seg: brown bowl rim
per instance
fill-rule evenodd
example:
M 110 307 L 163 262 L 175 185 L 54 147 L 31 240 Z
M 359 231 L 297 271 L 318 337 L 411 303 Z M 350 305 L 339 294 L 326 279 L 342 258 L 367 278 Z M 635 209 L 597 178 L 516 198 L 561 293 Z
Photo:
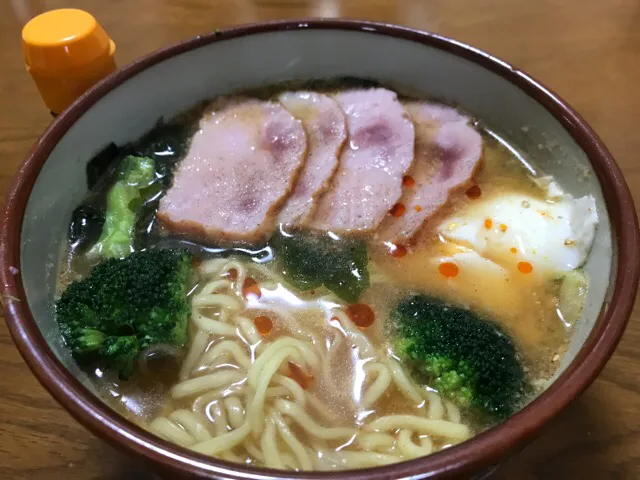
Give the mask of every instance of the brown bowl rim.
M 137 60 L 106 78 L 88 91 L 52 122 L 29 151 L 14 179 L 3 209 L 0 225 L 0 275 L 5 318 L 14 341 L 29 367 L 51 395 L 81 423 L 94 433 L 127 452 L 136 454 L 165 471 L 204 478 L 255 479 L 317 479 L 329 477 L 359 480 L 378 480 L 396 478 L 440 478 L 464 475 L 492 465 L 521 445 L 588 387 L 600 372 L 618 344 L 632 311 L 640 274 L 638 223 L 632 197 L 619 168 L 601 140 L 582 118 L 556 94 L 515 67 L 478 49 L 442 36 L 400 26 L 355 20 L 308 19 L 270 22 L 237 27 L 198 36 L 160 50 Z M 586 153 L 600 182 L 610 218 L 614 260 L 607 297 L 592 331 L 574 360 L 550 387 L 529 405 L 502 424 L 459 445 L 429 456 L 389 466 L 338 472 L 285 472 L 230 463 L 195 453 L 158 438 L 120 416 L 92 394 L 67 371 L 48 346 L 33 318 L 27 304 L 20 270 L 20 234 L 27 201 L 39 173 L 53 148 L 70 127 L 93 105 L 107 93 L 138 73 L 166 59 L 212 43 L 254 34 L 307 29 L 354 31 L 409 40 L 459 56 L 503 77 L 539 103 L 557 119 Z

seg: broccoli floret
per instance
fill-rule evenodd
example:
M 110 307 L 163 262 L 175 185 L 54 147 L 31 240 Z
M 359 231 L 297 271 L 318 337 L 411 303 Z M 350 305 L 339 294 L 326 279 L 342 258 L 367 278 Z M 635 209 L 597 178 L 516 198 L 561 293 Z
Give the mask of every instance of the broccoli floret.
M 135 252 L 122 259 L 108 259 L 94 267 L 89 277 L 70 284 L 56 304 L 56 318 L 64 338 L 76 359 L 81 363 L 99 362 L 108 369 L 118 371 L 123 378 L 129 377 L 133 370 L 134 360 L 140 351 L 154 344 L 166 344 L 183 346 L 187 338 L 187 321 L 191 311 L 188 293 L 191 269 L 191 254 L 181 250 L 150 250 Z
M 391 316 L 395 352 L 410 365 L 418 380 L 428 382 L 444 396 L 459 406 L 477 411 L 499 420 L 511 415 L 518 407 L 525 388 L 524 371 L 513 343 L 506 333 L 495 324 L 468 310 L 422 295 L 407 297 L 397 305 Z
M 293 286 L 301 290 L 307 290 L 317 288 L 323 285 L 342 299 L 348 302 L 356 302 L 364 290 L 369 287 L 369 274 L 367 268 L 368 258 L 366 245 L 363 240 L 353 239 L 341 239 L 336 241 L 326 234 L 312 234 L 296 232 L 292 234 L 280 235 L 273 241 L 284 275 Z
M 154 161 L 150 158 L 129 156 L 122 161 L 116 176 L 117 180 L 108 193 L 105 220 L 101 235 L 98 241 L 87 253 L 88 257 L 93 259 L 106 258 L 121 258 L 127 255 L 132 251 L 133 231 L 138 210 L 143 203 L 144 199 L 149 197 L 149 189 L 154 190 L 152 185 L 156 178 Z

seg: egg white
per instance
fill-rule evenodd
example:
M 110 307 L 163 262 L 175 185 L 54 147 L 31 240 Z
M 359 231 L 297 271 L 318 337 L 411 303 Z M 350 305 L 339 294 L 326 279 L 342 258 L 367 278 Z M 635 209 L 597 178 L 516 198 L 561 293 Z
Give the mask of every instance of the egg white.
M 520 193 L 510 193 L 488 198 L 477 199 L 453 216 L 444 220 L 437 229 L 440 236 L 449 241 L 471 248 L 483 257 L 489 259 L 510 270 L 517 269 L 520 262 L 528 262 L 536 274 L 560 274 L 578 268 L 584 263 L 592 245 L 598 220 L 594 197 L 588 196 L 576 199 L 561 192 L 555 183 L 551 183 L 549 200 L 542 200 Z

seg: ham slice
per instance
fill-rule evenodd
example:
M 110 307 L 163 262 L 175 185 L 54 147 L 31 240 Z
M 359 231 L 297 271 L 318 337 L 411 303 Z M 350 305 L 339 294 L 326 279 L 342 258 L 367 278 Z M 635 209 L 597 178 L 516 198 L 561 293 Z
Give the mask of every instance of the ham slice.
M 406 210 L 400 217 L 387 216 L 381 226 L 377 236 L 381 239 L 396 244 L 406 243 L 415 235 L 429 217 L 445 204 L 453 191 L 467 185 L 480 164 L 482 155 L 482 139 L 479 133 L 469 125 L 469 119 L 452 108 L 426 102 L 409 102 L 405 106 L 415 124 L 416 140 L 416 161 L 406 180 L 403 194 L 399 202 Z
M 279 96 L 279 100 L 286 109 L 295 117 L 301 121 L 307 134 L 308 150 L 307 160 L 299 176 L 293 191 L 287 200 L 279 215 L 278 221 L 283 224 L 303 226 L 311 217 L 316 205 L 316 200 L 325 192 L 338 166 L 339 155 L 347 136 L 345 119 L 344 114 L 335 100 L 326 95 L 310 92 L 286 92 Z
M 313 228 L 330 231 L 339 234 L 366 234 L 375 230 L 402 194 L 402 177 L 411 166 L 414 158 L 414 126 L 394 92 L 379 88 L 364 90 L 352 90 L 337 94 L 335 98 L 346 115 L 349 143 L 342 152 L 339 166 L 329 190 L 320 199 L 316 213 L 311 224 Z
M 306 156 L 306 135 L 301 123 L 278 103 L 247 99 L 227 99 L 216 103 L 201 119 L 199 131 L 194 135 L 188 153 L 177 169 L 172 186 L 161 200 L 157 217 L 172 232 L 191 236 L 210 242 L 245 242 L 254 243 L 268 239 L 275 229 L 275 219 L 280 207 L 292 189 Z

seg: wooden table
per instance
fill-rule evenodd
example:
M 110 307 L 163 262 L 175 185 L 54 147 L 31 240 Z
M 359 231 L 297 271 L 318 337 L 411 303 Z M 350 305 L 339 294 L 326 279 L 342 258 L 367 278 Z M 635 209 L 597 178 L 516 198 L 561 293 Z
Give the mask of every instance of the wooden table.
M 5 195 L 13 174 L 30 145 L 51 120 L 24 68 L 20 47 L 20 29 L 25 20 L 44 10 L 72 6 L 93 12 L 118 45 L 118 60 L 121 65 L 160 47 L 194 35 L 230 25 L 263 20 L 312 16 L 347 17 L 389 22 L 430 30 L 475 45 L 519 66 L 551 87 L 582 113 L 608 145 L 621 166 L 632 189 L 636 202 L 640 202 L 640 46 L 640 3 L 636 0 L 465 0 L 41 0 L 1 0 L 0 5 L 0 195 Z M 640 308 L 636 308 L 624 339 L 603 373 L 586 394 L 563 413 L 523 454 L 509 461 L 496 478 L 505 479 L 640 479 Z M 62 480 L 152 478 L 141 465 L 116 452 L 88 433 L 48 396 L 23 363 L 3 323 L 0 327 L 0 478 Z

